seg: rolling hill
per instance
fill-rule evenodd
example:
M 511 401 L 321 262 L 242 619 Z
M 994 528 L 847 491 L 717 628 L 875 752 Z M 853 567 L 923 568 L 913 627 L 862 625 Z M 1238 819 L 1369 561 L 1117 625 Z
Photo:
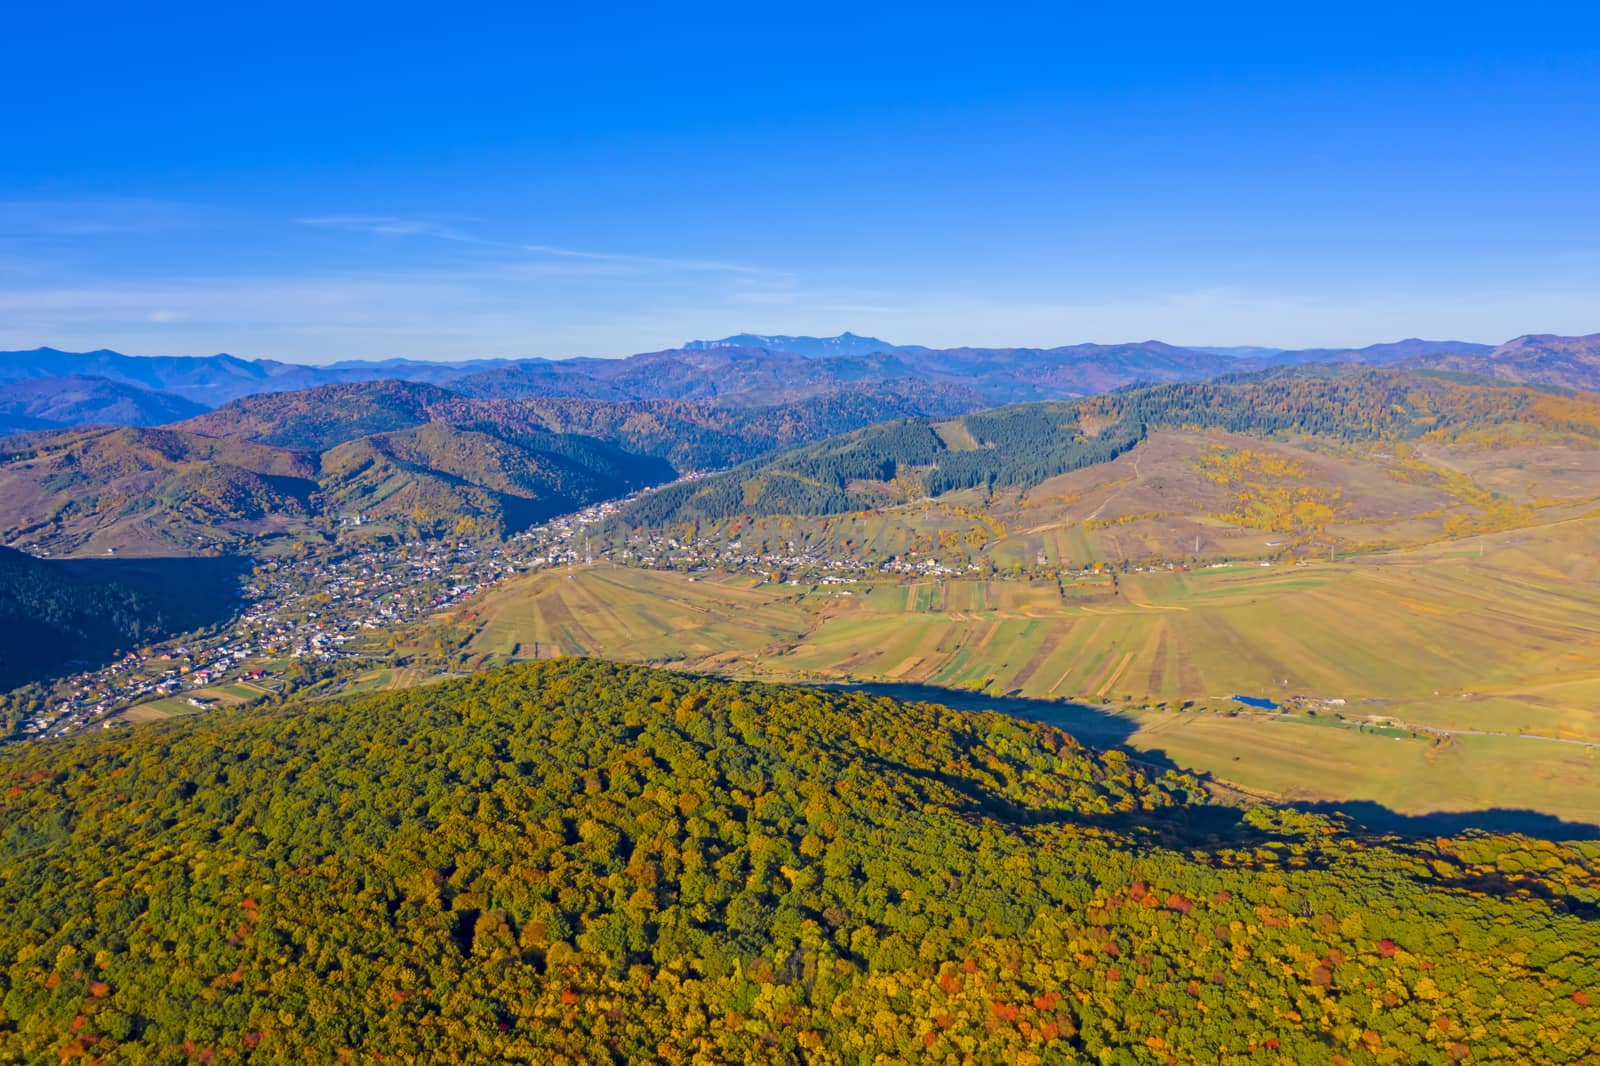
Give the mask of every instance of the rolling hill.
M 499 427 L 512 430 L 580 433 L 639 454 L 664 459 L 683 470 L 703 470 L 731 465 L 775 450 L 898 417 L 955 415 L 977 407 L 976 398 L 958 389 L 930 389 L 915 385 L 906 392 L 883 386 L 839 390 L 801 402 L 732 408 L 707 402 L 665 400 L 613 401 L 561 397 L 475 398 L 423 383 L 373 382 L 258 395 L 239 400 L 174 427 L 208 436 L 247 440 L 283 447 L 318 450 L 374 433 L 411 429 L 436 421 L 467 427 Z
M 13 544 L 38 544 L 58 553 L 131 549 L 139 553 L 235 549 L 248 537 L 325 533 L 341 518 L 377 518 L 394 531 L 499 533 L 672 478 L 678 471 L 720 467 L 891 417 L 968 410 L 975 402 L 960 390 L 879 388 L 837 392 L 803 403 L 735 408 L 679 401 L 606 402 L 577 399 L 477 400 L 422 382 L 376 381 L 252 395 L 159 429 L 116 431 L 87 428 L 14 436 L 0 452 L 0 537 Z
M 315 487 L 316 465 L 313 457 L 245 442 L 204 438 L 168 428 L 75 429 L 10 438 L 0 449 L 0 539 L 14 545 L 38 545 L 53 554 L 128 551 L 145 555 L 192 554 L 234 545 L 242 536 L 286 532 L 305 528 Z
M 1204 429 L 1282 438 L 1298 436 L 1340 446 L 1433 438 L 1520 425 L 1588 440 L 1600 432 L 1594 397 L 1566 398 L 1528 390 L 1476 386 L 1400 370 L 1308 367 L 1127 390 L 1076 402 L 1011 406 L 949 420 L 909 419 L 875 427 L 764 458 L 700 482 L 675 486 L 632 505 L 618 523 L 646 527 L 767 515 L 832 516 L 969 490 L 1027 489 L 1069 472 L 1114 460 L 1160 429 Z
M 234 439 L 302 451 L 320 451 L 368 435 L 416 428 L 432 420 L 434 409 L 456 397 L 438 386 L 400 381 L 381 381 L 369 383 L 324 385 L 306 389 L 263 393 L 234 400 L 211 412 L 187 420 L 174 428 L 209 438 Z
M 1426 363 L 1444 369 L 1458 370 L 1508 382 L 1545 384 L 1575 389 L 1600 390 L 1600 334 L 1572 337 L 1544 334 L 1522 336 L 1487 352 L 1428 357 Z
M 240 438 L 206 436 L 189 428 L 80 429 L 12 438 L 0 452 L 0 539 L 61 554 L 185 555 L 242 550 L 264 537 L 327 535 L 342 521 L 361 515 L 380 520 L 374 531 L 425 536 L 456 532 L 499 535 L 522 529 L 531 522 L 671 478 L 671 465 L 651 457 L 634 455 L 588 437 L 494 426 L 469 431 L 440 422 L 365 436 L 329 430 L 315 408 L 311 424 L 287 428 L 285 438 L 305 443 L 322 431 L 344 441 L 323 451 L 268 445 Z M 394 409 L 378 404 L 356 411 L 355 421 L 368 431 Z
M 793 403 L 738 407 L 691 401 L 640 401 L 612 402 L 557 398 L 530 398 L 506 404 L 523 416 L 555 432 L 576 432 L 594 436 L 630 450 L 666 459 L 683 472 L 707 471 L 731 466 L 757 457 L 866 426 L 904 417 L 948 417 L 977 409 L 982 404 L 969 391 L 957 388 L 924 388 L 915 384 L 904 392 L 894 387 L 841 389 Z M 469 413 L 473 408 L 464 401 L 450 409 Z
M 674 472 L 666 461 L 624 452 L 590 438 L 538 430 L 519 431 L 497 426 L 470 429 L 438 421 L 412 429 L 364 436 L 329 449 L 320 455 L 317 506 L 326 515 L 351 515 L 421 530 L 497 536 L 516 532 L 557 515 L 670 479 Z
M 1580 1061 L 1600 1038 L 1600 972 L 1587 946 L 1600 902 L 1600 850 L 1506 836 L 1374 838 L 1296 811 L 1205 804 L 1192 779 L 1086 750 L 1055 729 L 998 715 L 811 689 L 729 683 L 583 661 L 517 667 L 400 693 L 155 725 L 21 750 L 4 762 L 0 845 L 0 1054 L 20 1061 L 167 1056 L 264 1061 L 382 1057 L 439 1061 L 1071 1061 Z

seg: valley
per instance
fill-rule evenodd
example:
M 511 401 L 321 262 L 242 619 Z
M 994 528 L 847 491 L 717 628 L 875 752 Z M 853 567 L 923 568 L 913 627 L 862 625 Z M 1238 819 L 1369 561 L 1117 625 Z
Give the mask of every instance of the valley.
M 1600 1066 L 1600 50 L 1600 18 L 1578 5 L 1498 11 L 789 7 L 82 5 L 20 4 L 6 11 L 6 159 L 0 178 L 0 1066 Z
M 332 550 L 288 552 L 247 565 L 240 559 L 128 560 L 126 565 L 188 579 L 169 596 L 191 607 L 185 626 L 125 631 L 111 647 L 127 650 L 108 656 L 78 637 L 42 641 L 35 650 L 37 677 L 0 695 L 0 726 L 14 739 L 62 738 L 93 728 L 107 729 L 236 706 L 279 702 L 288 697 L 395 687 L 445 676 L 436 666 L 417 668 L 395 662 L 397 632 L 437 611 L 529 569 L 575 563 L 582 558 L 576 537 L 616 511 L 618 504 L 599 504 L 559 518 L 502 543 L 438 540 L 392 545 L 379 541 L 357 541 Z M 63 646 L 101 658 L 99 663 L 81 660 L 53 670 L 48 658 Z M 205 603 L 214 614 L 202 628 L 191 613 L 195 603 Z M 100 559 L 37 565 L 105 567 Z M 91 588 L 90 598 L 104 600 L 106 587 Z M 196 582 L 197 571 L 213 574 L 208 583 Z
M 184 634 L 9 699 L 8 722 L 27 735 L 409 684 L 528 659 L 583 655 L 743 677 L 912 692 L 1069 724 L 1085 740 L 1203 775 L 1220 791 L 1302 803 L 1375 806 L 1397 819 L 1449 814 L 1590 833 L 1600 806 L 1600 576 L 1590 547 L 1600 535 L 1600 405 L 1590 395 L 1547 393 L 1360 368 L 1272 373 L 1202 385 L 1152 386 L 1066 404 L 1022 405 L 971 416 L 904 418 L 805 443 L 850 414 L 814 409 L 799 444 L 784 450 L 773 436 L 742 461 L 728 442 L 795 419 L 711 408 L 468 399 L 427 384 L 360 384 L 253 398 L 164 430 L 88 431 L 32 443 L 0 477 L 99 477 L 120 488 L 166 462 L 182 477 L 215 477 L 223 455 L 269 492 L 302 476 L 300 529 L 252 536 L 254 568 L 235 619 L 206 634 Z M 649 468 L 654 482 L 696 455 L 737 465 L 597 503 L 630 487 L 617 471 Z M 473 521 L 475 491 L 528 500 L 519 525 Z M 560 493 L 544 514 L 529 510 L 530 471 Z M 136 508 L 130 517 L 182 530 L 184 510 Z M 589 482 L 530 455 L 583 457 Z M 292 507 L 267 505 L 260 520 L 290 521 Z
M 919 474 L 901 469 L 876 482 L 846 473 L 838 484 L 857 511 L 820 503 L 822 514 L 718 512 L 697 501 L 723 499 L 715 479 L 667 488 L 627 506 L 595 536 L 603 561 L 572 572 L 521 576 L 437 622 L 445 644 L 493 661 L 580 654 L 760 678 L 899 687 L 933 698 L 1003 700 L 1014 712 L 1044 716 L 1091 707 L 1082 736 L 1208 775 L 1222 786 L 1304 803 L 1369 803 L 1401 816 L 1478 812 L 1485 819 L 1560 820 L 1573 832 L 1592 832 L 1600 793 L 1600 571 L 1591 547 L 1600 539 L 1600 456 L 1593 400 L 1528 397 L 1503 421 L 1471 420 L 1403 438 L 1156 429 L 1112 459 L 1064 473 L 919 497 Z M 773 478 L 759 465 L 735 473 L 747 501 Z M 875 439 L 859 434 L 829 445 L 846 465 Z M 940 437 L 973 447 L 972 435 L 941 422 Z M 1237 696 L 1281 704 L 1271 714 L 1241 705 Z
M 1235 1056 L 1338 1044 L 1426 1059 L 1481 1045 L 1583 1046 L 1595 984 L 1587 963 L 1506 967 L 1497 932 L 1423 942 L 1409 917 L 1385 926 L 1388 900 L 1449 915 L 1452 930 L 1519 921 L 1558 951 L 1595 912 L 1594 846 L 1600 814 L 1600 397 L 1385 367 L 1293 367 L 968 413 L 948 392 L 866 391 L 756 408 L 686 400 L 475 397 L 423 382 L 353 382 L 244 399 L 163 427 L 65 428 L 9 438 L 0 457 L 0 523 L 19 550 L 0 556 L 10 626 L 30 634 L 2 696 L 0 894 L 14 913 L 48 912 L 54 932 L 2 920 L 0 1047 L 121 1049 L 184 1039 L 200 1051 L 332 1048 L 354 1038 L 426 1055 L 468 1045 L 506 1058 L 587 1060 L 596 1031 L 637 1056 L 679 1027 L 703 1054 L 756 1060 L 744 1017 L 762 1017 L 762 1049 L 867 1047 L 837 1006 L 880 998 L 877 1047 L 970 1048 L 1040 1063 L 1063 1047 L 1115 1054 L 1193 1040 L 1187 1020 L 1157 1028 L 1125 978 L 1215 969 L 1210 950 L 1132 923 L 1142 949 L 1100 972 L 1077 932 L 1035 943 L 1041 913 L 1113 937 L 1107 900 L 1168 916 L 1256 901 L 1235 936 L 1317 936 L 1316 967 L 1266 966 L 1237 1003 Z M 1399 958 L 1401 940 L 1428 958 L 1450 1011 L 1480 1020 L 1447 1042 L 1364 1029 L 1362 1007 L 1311 1008 L 1336 982 L 1380 977 L 1337 960 Z M 1019 952 L 1051 963 L 1078 1007 L 1024 981 L 975 1027 L 960 1020 L 962 979 Z M 160 963 L 137 925 L 88 915 L 110 885 L 135 886 L 208 954 L 196 965 Z M 1495 968 L 1566 1035 L 1535 1032 L 1527 1013 L 1467 996 L 1459 978 Z M 353 963 L 317 985 L 317 1012 L 301 1012 L 323 944 Z M 203 986 L 223 1009 L 173 1007 L 157 988 Z M 927 1024 L 903 1022 L 906 987 L 946 1004 Z M 257 1014 L 241 1034 L 227 1004 L 234 973 Z M 584 996 L 648 1021 L 611 1029 L 614 1009 L 577 1021 Z M 50 1011 L 63 993 L 83 1032 L 67 1041 Z M 1266 1001 L 1298 1004 L 1294 1025 L 1262 1020 Z M 277 952 L 252 963 L 241 954 L 264 927 Z M 765 1014 L 760 987 L 797 998 Z M 35 960 L 94 957 L 64 973 Z
M 1090 727 L 1088 743 L 1107 739 L 1234 784 L 1300 802 L 1371 801 L 1405 814 L 1520 808 L 1582 823 L 1600 806 L 1600 584 L 1585 549 L 1600 531 L 1598 516 L 1486 539 L 1482 556 L 1471 541 L 1344 560 L 1281 565 L 1241 562 L 1192 571 L 1139 567 L 1126 572 L 1067 571 L 1054 580 L 959 577 L 924 578 L 833 568 L 824 580 L 594 566 L 520 576 L 439 621 L 466 654 L 500 661 L 577 654 L 772 679 L 903 686 L 928 698 L 1001 697 L 1013 709 L 1049 720 L 1061 705 L 1087 706 L 1118 721 L 1108 734 Z M 1285 714 L 1253 714 L 1233 699 L 1242 694 L 1286 704 Z M 1566 566 L 1538 565 L 1535 560 L 1563 557 Z

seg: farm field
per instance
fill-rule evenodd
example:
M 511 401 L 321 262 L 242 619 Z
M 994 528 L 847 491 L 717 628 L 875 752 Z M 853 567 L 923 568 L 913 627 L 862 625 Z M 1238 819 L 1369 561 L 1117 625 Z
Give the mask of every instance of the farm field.
M 778 661 L 797 672 L 833 673 L 982 689 L 1037 698 L 1155 701 L 1218 699 L 1238 694 L 1342 699 L 1369 714 L 1389 714 L 1388 704 L 1406 707 L 1411 721 L 1467 729 L 1531 730 L 1600 741 L 1600 717 L 1591 698 L 1600 669 L 1600 604 L 1595 577 L 1578 544 L 1587 535 L 1574 529 L 1519 533 L 1517 545 L 1476 553 L 1409 553 L 1299 566 L 1238 565 L 1192 572 L 1123 575 L 1112 594 L 1108 583 L 1058 592 L 1052 585 L 1011 583 L 1004 596 L 981 592 L 978 582 L 950 581 L 883 589 L 841 602 Z M 1570 538 L 1571 557 L 1552 563 Z M 1508 719 L 1508 702 L 1522 710 Z
M 434 678 L 429 672 L 406 667 L 394 667 L 377 670 L 358 676 L 339 690 L 339 695 L 371 693 L 406 688 L 425 683 Z
M 470 630 L 469 652 L 509 660 L 576 655 L 603 656 L 631 661 L 686 664 L 714 662 L 759 655 L 766 649 L 784 647 L 799 637 L 813 621 L 801 589 L 762 584 L 751 578 L 721 575 L 688 576 L 672 573 L 596 566 L 584 568 L 569 577 L 565 571 L 546 572 L 506 585 L 450 618 L 450 624 Z
M 1600 571 L 1588 547 L 1600 539 L 1600 519 L 1589 517 L 1342 561 L 1266 566 L 1242 563 L 1192 570 L 1093 576 L 1063 586 L 1048 580 L 872 580 L 844 586 L 793 587 L 733 575 L 695 575 L 604 567 L 538 574 L 510 583 L 450 619 L 467 652 L 498 660 L 583 654 L 758 677 L 930 687 L 982 697 L 1011 697 L 1049 708 L 1065 701 L 1111 707 L 1127 719 L 1126 744 L 1243 786 L 1305 801 L 1367 799 L 1403 812 L 1521 808 L 1600 823 L 1600 746 L 1600 699 Z M 1340 729 L 1255 715 L 1226 716 L 1235 695 L 1328 701 L 1322 720 Z M 1456 734 L 1425 740 L 1356 730 L 1387 723 Z
M 1138 727 L 1126 743 L 1131 750 L 1209 773 L 1229 783 L 1301 804 L 1370 802 L 1406 816 L 1477 811 L 1532 811 L 1584 827 L 1600 823 L 1600 747 L 1497 736 L 1453 736 L 1443 741 L 1360 733 L 1348 728 L 1324 728 L 1258 716 L 1157 712 L 1130 715 Z
M 130 708 L 121 715 L 131 722 L 143 722 L 198 713 L 203 709 L 193 704 L 192 699 L 207 701 L 216 706 L 235 706 L 250 702 L 268 693 L 267 688 L 246 682 L 236 681 L 193 690 L 179 695 L 159 698 Z

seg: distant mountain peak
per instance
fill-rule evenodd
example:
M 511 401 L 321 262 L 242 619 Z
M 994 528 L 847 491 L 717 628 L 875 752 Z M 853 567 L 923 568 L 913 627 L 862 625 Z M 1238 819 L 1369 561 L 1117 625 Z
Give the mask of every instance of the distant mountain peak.
M 873 337 L 859 335 L 846 331 L 834 337 L 820 337 L 742 333 L 716 340 L 693 340 L 683 346 L 685 350 L 705 351 L 729 348 L 756 348 L 789 352 L 810 358 L 834 356 L 864 355 L 877 353 L 919 349 L 896 345 Z

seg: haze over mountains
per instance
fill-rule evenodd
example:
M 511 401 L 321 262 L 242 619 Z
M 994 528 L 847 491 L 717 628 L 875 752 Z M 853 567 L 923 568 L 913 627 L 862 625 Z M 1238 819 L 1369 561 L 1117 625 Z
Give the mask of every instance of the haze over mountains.
M 150 425 L 174 421 L 246 396 L 337 384 L 395 380 L 445 385 L 460 395 L 484 399 L 570 398 L 609 401 L 702 401 L 724 406 L 760 406 L 851 393 L 905 404 L 927 414 L 1034 400 L 1074 398 L 1128 385 L 1203 379 L 1221 374 L 1312 362 L 1359 363 L 1457 371 L 1511 382 L 1600 389 L 1600 333 L 1574 338 L 1539 334 L 1518 337 L 1498 347 L 1465 341 L 1408 339 L 1355 349 L 1206 348 L 1177 346 L 1154 340 L 1117 344 L 1079 344 L 1042 348 L 932 348 L 892 343 L 848 333 L 829 338 L 743 334 L 615 359 L 498 359 L 451 363 L 392 360 L 311 366 L 226 355 L 139 357 L 108 351 L 68 353 L 46 348 L 0 354 L 0 434 L 90 424 Z
M 159 392 L 107 378 L 75 375 L 23 379 L 0 386 L 0 435 L 97 423 L 129 425 L 151 425 L 174 421 L 204 412 L 210 408 L 170 392 Z
M 770 335 L 742 333 L 717 340 L 693 340 L 683 346 L 685 350 L 708 351 L 729 348 L 756 348 L 785 351 L 811 358 L 847 355 L 865 355 L 883 352 L 928 352 L 933 349 L 918 345 L 897 345 L 869 336 L 860 336 L 847 331 L 837 336 L 823 338 L 804 336 Z

